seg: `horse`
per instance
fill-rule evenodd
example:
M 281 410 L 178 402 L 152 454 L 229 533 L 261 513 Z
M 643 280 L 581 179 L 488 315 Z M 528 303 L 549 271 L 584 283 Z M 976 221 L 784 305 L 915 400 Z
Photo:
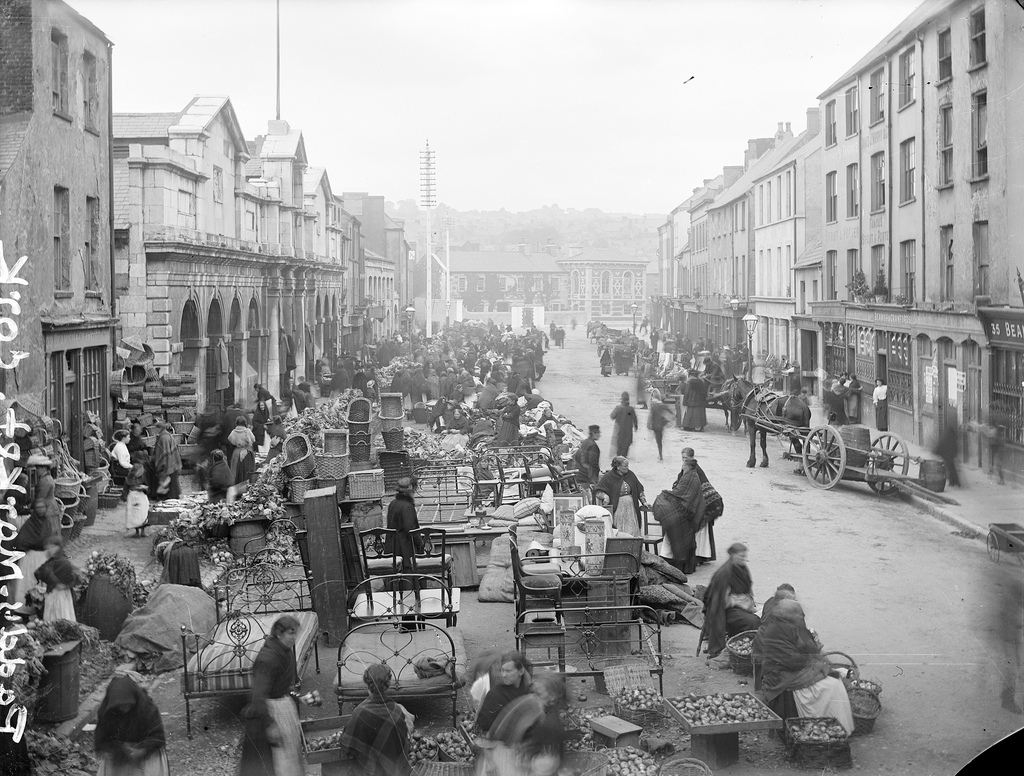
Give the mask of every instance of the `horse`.
M 754 386 L 741 375 L 727 380 L 721 386 L 720 390 L 709 392 L 708 401 L 720 404 L 724 413 L 727 427 L 735 434 L 741 426 L 741 411 L 745 399 Z
M 781 426 L 806 429 L 810 426 L 811 412 L 809 408 L 801 399 L 794 395 L 781 395 L 765 389 L 755 387 L 748 392 L 742 403 L 742 415 L 750 441 L 750 456 L 747 462 L 747 468 L 754 468 L 756 460 L 756 434 L 760 430 L 762 457 L 761 468 L 768 468 L 769 462 L 767 451 L 767 431 L 775 431 Z M 790 438 L 795 452 L 801 455 L 803 443 L 801 436 L 797 433 L 790 433 Z

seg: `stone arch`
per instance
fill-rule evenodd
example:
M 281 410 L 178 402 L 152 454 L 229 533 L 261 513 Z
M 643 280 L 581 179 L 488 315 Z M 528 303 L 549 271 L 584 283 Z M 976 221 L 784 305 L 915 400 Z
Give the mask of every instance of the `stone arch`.
M 211 300 L 208 308 L 206 333 L 209 343 L 206 349 L 204 389 L 205 387 L 205 405 L 209 409 L 223 405 L 223 398 L 220 392 L 224 389 L 223 370 L 223 359 L 222 350 L 224 333 L 224 323 L 221 303 L 216 294 Z
M 248 339 L 246 343 L 246 370 L 254 377 L 253 382 L 264 382 L 264 374 L 260 354 L 260 345 L 261 341 L 260 330 L 260 309 L 255 293 L 248 302 L 246 326 L 248 334 Z
M 202 338 L 202 331 L 199 307 L 194 297 L 190 296 L 182 307 L 179 335 L 183 345 L 180 362 L 182 372 L 195 373 L 199 365 L 200 350 L 195 343 Z
M 206 333 L 208 337 L 222 337 L 224 334 L 224 328 L 222 310 L 220 302 L 215 295 L 211 300 L 208 309 Z

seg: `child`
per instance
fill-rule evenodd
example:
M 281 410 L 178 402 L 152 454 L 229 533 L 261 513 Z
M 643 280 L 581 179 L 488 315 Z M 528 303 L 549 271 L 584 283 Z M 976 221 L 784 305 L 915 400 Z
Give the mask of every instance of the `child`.
M 48 559 L 35 571 L 36 580 L 46 586 L 42 620 L 46 622 L 65 620 L 76 621 L 72 589 L 79 581 L 79 572 L 67 557 L 64 551 L 61 537 L 51 535 L 46 541 L 45 553 Z
M 148 521 L 149 501 L 147 493 L 148 489 L 146 484 L 147 478 L 145 468 L 141 462 L 135 461 L 130 473 L 126 480 L 128 492 L 126 515 L 126 528 L 133 528 L 135 532 L 135 538 L 145 537 L 145 528 Z

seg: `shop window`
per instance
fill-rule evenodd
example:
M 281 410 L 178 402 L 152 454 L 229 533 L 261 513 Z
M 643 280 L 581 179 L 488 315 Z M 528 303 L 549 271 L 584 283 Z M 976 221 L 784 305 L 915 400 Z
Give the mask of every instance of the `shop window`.
M 1021 384 L 1024 380 L 1024 352 L 992 348 L 991 356 L 992 381 L 990 413 L 991 422 L 998 427 L 1008 442 L 1018 445 L 1024 444 L 1024 389 Z
M 890 403 L 897 406 L 909 409 L 913 407 L 913 378 L 911 362 L 911 336 L 907 334 L 890 332 L 886 334 L 888 398 Z

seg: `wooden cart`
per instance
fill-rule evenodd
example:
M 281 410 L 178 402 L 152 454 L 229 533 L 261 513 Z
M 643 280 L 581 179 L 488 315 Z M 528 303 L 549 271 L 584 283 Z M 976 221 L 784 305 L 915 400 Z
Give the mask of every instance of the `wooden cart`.
M 1013 523 L 991 523 L 989 527 L 989 532 L 986 542 L 989 557 L 994 563 L 998 563 L 1001 553 L 1015 555 L 1018 561 L 1024 564 L 1024 526 Z
M 881 495 L 891 495 L 897 491 L 901 483 L 918 480 L 908 474 L 911 460 L 907 444 L 899 435 L 889 432 L 881 433 L 864 448 L 851 446 L 843 437 L 837 427 L 827 425 L 811 428 L 803 439 L 802 461 L 805 475 L 813 486 L 826 490 L 834 488 L 841 480 L 867 483 L 872 490 Z M 796 431 L 790 428 L 789 433 Z

